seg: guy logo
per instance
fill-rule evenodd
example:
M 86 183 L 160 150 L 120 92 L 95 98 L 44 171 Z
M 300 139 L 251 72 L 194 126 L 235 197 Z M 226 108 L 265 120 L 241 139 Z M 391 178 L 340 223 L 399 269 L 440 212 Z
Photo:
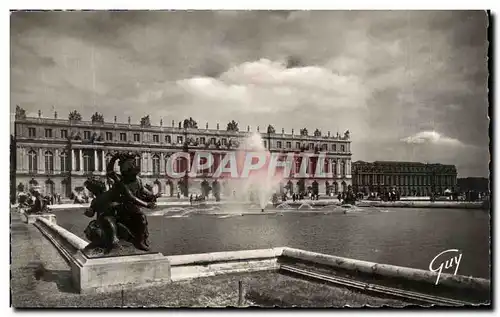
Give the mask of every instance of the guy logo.
M 433 272 L 438 272 L 438 274 L 435 285 L 438 285 L 440 276 L 444 268 L 445 269 L 449 269 L 455 267 L 455 272 L 454 270 L 453 276 L 457 274 L 462 256 L 462 253 L 457 249 L 451 249 L 443 251 L 436 256 L 434 258 L 431 262 L 429 266 L 429 270 Z M 450 258 L 444 262 L 441 262 L 439 266 L 436 267 L 435 262 L 441 255 L 445 254 L 446 253 L 458 253 L 458 256 L 454 256 Z

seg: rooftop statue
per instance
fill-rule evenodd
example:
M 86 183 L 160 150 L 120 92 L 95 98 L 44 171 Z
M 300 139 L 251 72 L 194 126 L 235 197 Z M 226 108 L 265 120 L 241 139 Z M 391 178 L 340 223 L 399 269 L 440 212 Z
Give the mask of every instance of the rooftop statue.
M 16 107 L 15 119 L 19 120 L 23 120 L 26 119 L 26 111 L 18 105 Z
M 82 116 L 81 115 L 78 111 L 75 110 L 71 112 L 70 113 L 68 117 L 69 120 L 72 121 L 80 121 L 82 120 Z
M 140 122 L 140 126 L 143 127 L 151 127 L 150 116 L 148 115 L 143 117 L 142 117 Z
M 348 129 L 344 134 L 344 139 L 348 140 L 350 137 L 350 133 Z
M 103 115 L 98 113 L 99 112 L 95 112 L 91 117 L 92 124 L 93 123 L 104 123 L 104 119 Z
M 238 124 L 238 123 L 233 120 L 227 124 L 227 129 L 225 130 L 230 131 L 237 132 L 239 131 Z
M 191 116 L 189 119 L 185 119 L 183 123 L 184 130 L 185 129 L 189 128 L 193 129 L 197 129 L 198 128 L 197 123 Z

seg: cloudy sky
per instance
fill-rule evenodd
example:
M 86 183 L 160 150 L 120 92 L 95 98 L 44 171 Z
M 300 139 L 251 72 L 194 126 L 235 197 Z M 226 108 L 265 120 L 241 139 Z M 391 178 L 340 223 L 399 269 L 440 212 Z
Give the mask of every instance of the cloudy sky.
M 41 109 L 43 115 L 52 117 L 55 109 L 64 118 L 73 109 L 79 110 L 86 119 L 98 110 L 111 122 L 115 115 L 124 123 L 129 115 L 137 123 L 143 115 L 150 114 L 155 125 L 163 118 L 165 124 L 191 116 L 203 127 L 207 121 L 213 129 L 219 122 L 223 128 L 232 118 L 238 122 L 241 129 L 262 127 L 273 124 L 277 131 L 306 127 L 311 131 L 318 127 L 323 133 L 351 131 L 353 160 L 396 160 L 449 163 L 457 165 L 459 176 L 487 176 L 489 159 L 487 103 L 487 17 L 484 12 L 432 11 L 303 11 L 295 12 L 273 11 L 143 12 L 19 12 L 11 14 L 11 116 L 17 103 L 33 116 Z

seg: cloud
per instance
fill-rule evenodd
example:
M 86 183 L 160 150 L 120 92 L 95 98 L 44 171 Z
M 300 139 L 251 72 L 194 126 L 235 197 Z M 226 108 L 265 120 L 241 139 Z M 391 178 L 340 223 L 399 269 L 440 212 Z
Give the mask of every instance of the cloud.
M 207 102 L 219 103 L 223 105 L 229 103 L 247 112 L 269 112 L 286 111 L 312 105 L 316 109 L 326 109 L 331 110 L 343 108 L 352 109 L 366 106 L 367 94 L 359 78 L 351 75 L 347 76 L 336 74 L 327 68 L 318 66 L 298 66 L 290 67 L 289 61 L 273 61 L 266 59 L 261 59 L 257 61 L 248 62 L 232 67 L 223 73 L 218 78 L 204 77 L 196 77 L 177 81 L 177 84 L 200 103 Z
M 460 146 L 465 145 L 460 141 L 456 139 L 444 136 L 439 133 L 435 131 L 423 131 L 417 133 L 414 135 L 401 139 L 401 141 L 410 144 L 430 144 L 441 145 Z

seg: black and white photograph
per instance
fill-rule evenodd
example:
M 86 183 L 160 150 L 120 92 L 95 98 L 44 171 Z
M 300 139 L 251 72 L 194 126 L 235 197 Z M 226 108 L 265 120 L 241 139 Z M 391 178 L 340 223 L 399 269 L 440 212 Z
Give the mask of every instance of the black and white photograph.
M 490 118 L 491 12 L 480 10 L 213 10 L 12 10 L 9 17 L 10 117 L 10 306 L 16 310 L 31 308 L 268 308 L 413 308 L 492 309 L 492 231 Z

